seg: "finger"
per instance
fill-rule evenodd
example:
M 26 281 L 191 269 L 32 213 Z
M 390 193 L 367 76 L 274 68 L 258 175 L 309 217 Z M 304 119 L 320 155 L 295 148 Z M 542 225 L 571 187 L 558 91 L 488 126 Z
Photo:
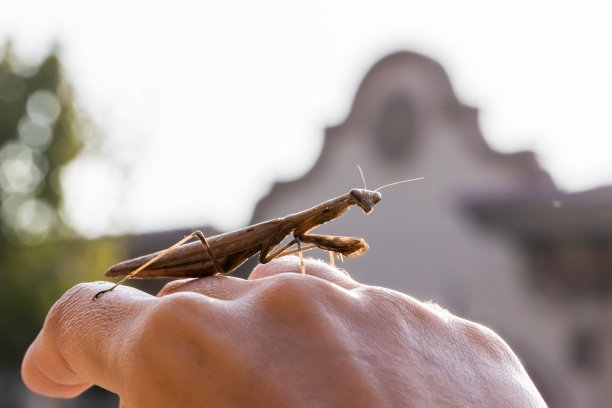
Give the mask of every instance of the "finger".
M 359 286 L 359 283 L 355 281 L 343 270 L 333 267 L 322 261 L 316 259 L 308 258 L 304 260 L 305 269 L 305 273 L 328 281 L 336 284 L 346 289 L 350 289 Z M 259 279 L 284 273 L 296 273 L 301 274 L 302 270 L 299 258 L 294 256 L 285 256 L 273 260 L 265 264 L 259 264 L 251 273 L 248 279 L 251 280 Z
M 187 279 L 172 281 L 165 285 L 158 294 L 158 296 L 166 296 L 174 293 L 187 291 L 199 293 L 210 297 L 222 300 L 232 300 L 243 295 L 248 288 L 245 280 L 229 276 L 219 275 L 193 279 Z
M 121 387 L 121 378 L 116 375 L 124 361 L 115 351 L 120 350 L 130 338 L 130 333 L 135 329 L 134 320 L 143 310 L 152 305 L 154 297 L 130 287 L 120 286 L 94 300 L 94 295 L 100 291 L 109 288 L 109 282 L 94 282 L 75 286 L 64 294 L 51 309 L 39 334 L 27 351 L 22 364 L 22 377 L 24 382 L 32 391 L 48 396 L 68 398 L 76 396 L 95 383 L 118 394 Z

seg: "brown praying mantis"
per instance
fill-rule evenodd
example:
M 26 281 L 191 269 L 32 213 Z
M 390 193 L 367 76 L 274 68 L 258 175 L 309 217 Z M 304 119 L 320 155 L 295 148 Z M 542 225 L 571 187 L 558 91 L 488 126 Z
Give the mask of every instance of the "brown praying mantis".
M 107 277 L 124 277 L 109 289 L 99 292 L 94 296 L 94 300 L 104 293 L 111 291 L 126 280 L 132 278 L 181 278 L 210 276 L 216 274 L 229 274 L 254 255 L 259 253 L 259 262 L 264 264 L 276 258 L 292 254 L 299 253 L 302 267 L 302 273 L 305 273 L 302 252 L 316 247 L 351 258 L 359 256 L 366 252 L 370 246 L 361 238 L 310 234 L 311 230 L 325 223 L 341 216 L 353 205 L 359 206 L 365 214 L 369 214 L 382 197 L 380 190 L 389 186 L 424 179 L 421 177 L 388 184 L 373 190 L 368 190 L 365 185 L 363 189 L 352 189 L 348 193 L 321 203 L 309 209 L 283 217 L 248 226 L 237 230 L 206 238 L 201 231 L 195 231 L 167 249 L 159 252 L 124 261 L 112 266 L 104 273 Z M 293 239 L 281 246 L 281 242 L 292 233 Z M 181 245 L 196 236 L 200 241 Z M 301 243 L 309 244 L 302 247 Z M 298 248 L 292 249 L 293 244 Z

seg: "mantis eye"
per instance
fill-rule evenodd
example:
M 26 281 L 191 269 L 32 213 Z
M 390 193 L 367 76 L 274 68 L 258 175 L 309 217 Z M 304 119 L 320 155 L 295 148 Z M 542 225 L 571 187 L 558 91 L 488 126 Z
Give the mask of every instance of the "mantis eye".
M 375 191 L 372 197 L 374 204 L 378 203 L 382 198 L 382 196 L 380 192 Z
M 350 194 L 354 197 L 359 201 L 361 202 L 363 199 L 363 194 L 364 190 L 358 189 L 352 189 L 351 191 L 350 189 Z

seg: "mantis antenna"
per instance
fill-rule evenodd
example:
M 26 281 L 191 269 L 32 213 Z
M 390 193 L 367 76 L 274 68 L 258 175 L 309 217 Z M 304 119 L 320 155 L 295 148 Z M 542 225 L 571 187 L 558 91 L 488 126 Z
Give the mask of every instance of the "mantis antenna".
M 357 167 L 361 175 L 362 181 L 363 179 L 364 186 L 364 190 L 367 190 L 366 183 L 366 181 L 362 170 L 360 166 L 361 165 L 357 165 Z
M 383 189 L 394 185 L 401 184 L 424 179 L 424 177 L 420 177 L 416 178 L 399 181 L 384 185 L 374 190 L 374 191 L 378 191 Z M 357 167 L 359 171 L 364 184 L 364 190 L 367 190 L 366 181 L 362 170 L 359 164 Z
M 423 177 L 417 177 L 419 178 L 415 178 L 406 180 L 399 181 L 384 185 L 374 190 L 374 191 L 378 191 L 380 190 L 394 185 L 406 183 L 414 181 L 422 180 L 425 178 Z

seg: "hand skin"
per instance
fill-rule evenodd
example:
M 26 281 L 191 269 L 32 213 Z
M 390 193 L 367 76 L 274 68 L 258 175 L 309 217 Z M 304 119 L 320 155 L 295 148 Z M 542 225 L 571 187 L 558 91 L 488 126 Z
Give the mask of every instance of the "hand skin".
M 48 396 L 70 398 L 97 384 L 119 395 L 122 407 L 439 407 L 542 407 L 546 405 L 515 355 L 500 337 L 485 327 L 459 318 L 438 307 L 388 289 L 360 284 L 341 271 L 318 261 L 306 260 L 306 275 L 301 275 L 298 258 L 285 257 L 255 268 L 248 281 L 222 276 L 171 282 L 155 297 L 123 285 L 93 301 L 92 297 L 99 291 L 110 287 L 108 281 L 80 284 L 67 291 L 50 310 L 42 330 L 25 355 L 22 368 L 23 381 L 32 391 Z

